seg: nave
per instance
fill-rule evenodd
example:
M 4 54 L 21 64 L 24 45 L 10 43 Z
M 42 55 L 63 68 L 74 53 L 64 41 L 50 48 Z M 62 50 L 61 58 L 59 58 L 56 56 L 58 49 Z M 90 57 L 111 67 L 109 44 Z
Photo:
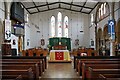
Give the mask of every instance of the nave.
M 63 0 L 59 0 L 53 1 L 55 0 L 18 0 L 18 2 L 13 2 L 16 0 L 0 0 L 0 58 L 1 56 L 0 63 L 0 80 L 39 80 L 49 79 L 47 80 L 54 79 L 62 79 L 60 80 L 69 79 L 74 80 L 76 79 L 81 80 L 79 79 L 86 80 L 120 80 L 120 57 L 119 59 L 120 53 L 120 1 L 118 0 L 78 0 L 69 0 L 65 1 Z
M 73 68 L 73 67 L 72 63 L 48 63 L 48 68 L 45 72 L 41 77 L 41 79 L 48 79 L 49 80 L 50 78 L 55 79 L 61 79 L 61 80 L 65 78 L 66 79 L 79 79 L 79 77 Z

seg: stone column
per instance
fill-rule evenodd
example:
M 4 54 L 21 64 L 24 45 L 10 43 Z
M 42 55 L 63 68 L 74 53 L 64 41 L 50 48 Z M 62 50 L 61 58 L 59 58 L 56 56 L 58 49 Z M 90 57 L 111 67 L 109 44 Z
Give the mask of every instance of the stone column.
M 114 48 L 114 41 L 116 40 L 111 40 L 110 45 L 110 56 L 114 56 L 115 55 Z M 115 2 L 112 2 L 110 8 L 111 8 L 111 12 L 110 19 L 113 20 L 114 20 L 114 6 Z M 115 22 L 114 25 L 115 27 Z
M 5 8 L 5 28 L 4 26 L 5 30 L 4 28 L 5 32 L 4 30 L 4 36 L 5 34 L 7 35 L 3 37 L 8 37 L 4 39 L 4 43 L 2 43 L 2 55 L 9 56 L 11 56 L 11 46 L 10 41 L 11 43 L 10 39 L 11 35 L 10 37 L 11 31 L 11 26 L 10 15 L 10 11 L 12 0 L 5 0 L 4 4 Z M 6 28 L 7 28 L 7 29 L 6 30 Z M 8 38 L 9 38 L 9 39 L 8 40 Z
M 10 12 L 11 4 L 13 0 L 5 0 L 4 5 L 5 3 L 5 19 L 11 20 L 10 19 Z

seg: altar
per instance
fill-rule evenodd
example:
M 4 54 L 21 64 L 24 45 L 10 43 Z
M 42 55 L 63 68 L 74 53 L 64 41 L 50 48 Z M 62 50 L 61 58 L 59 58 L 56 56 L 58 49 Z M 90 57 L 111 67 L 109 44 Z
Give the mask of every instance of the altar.
M 69 50 L 51 50 L 50 53 L 49 58 L 49 62 L 71 62 Z

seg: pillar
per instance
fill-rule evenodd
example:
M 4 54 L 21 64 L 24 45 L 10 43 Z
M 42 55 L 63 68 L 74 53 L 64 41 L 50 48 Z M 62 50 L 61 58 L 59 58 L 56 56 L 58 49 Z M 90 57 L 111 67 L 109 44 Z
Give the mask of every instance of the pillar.
M 11 39 L 11 25 L 10 16 L 10 12 L 11 4 L 12 0 L 5 0 L 4 4 L 5 8 L 5 24 L 4 31 L 5 29 L 4 34 L 4 43 L 2 43 L 2 55 L 6 55 L 4 56 L 8 55 L 6 56 L 11 55 L 11 43 L 10 45 Z
M 114 48 L 114 41 L 116 40 L 112 40 L 112 39 L 111 37 L 110 48 L 110 56 L 114 56 L 115 55 Z M 112 2 L 111 5 L 110 9 L 111 7 L 111 12 L 110 19 L 113 20 L 114 18 L 114 6 L 115 2 Z M 114 25 L 115 27 L 115 22 Z

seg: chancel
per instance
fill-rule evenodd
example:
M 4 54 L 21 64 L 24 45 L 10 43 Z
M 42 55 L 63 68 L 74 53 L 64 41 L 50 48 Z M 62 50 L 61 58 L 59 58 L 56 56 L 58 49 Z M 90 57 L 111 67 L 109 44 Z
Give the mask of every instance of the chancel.
M 120 53 L 120 0 L 114 0 L 111 1 L 107 0 L 69 0 L 36 0 L 1 0 L 0 3 L 0 53 L 1 57 L 0 64 L 0 79 L 3 80 L 39 80 L 61 79 L 90 80 L 120 80 L 120 57 L 119 59 Z

